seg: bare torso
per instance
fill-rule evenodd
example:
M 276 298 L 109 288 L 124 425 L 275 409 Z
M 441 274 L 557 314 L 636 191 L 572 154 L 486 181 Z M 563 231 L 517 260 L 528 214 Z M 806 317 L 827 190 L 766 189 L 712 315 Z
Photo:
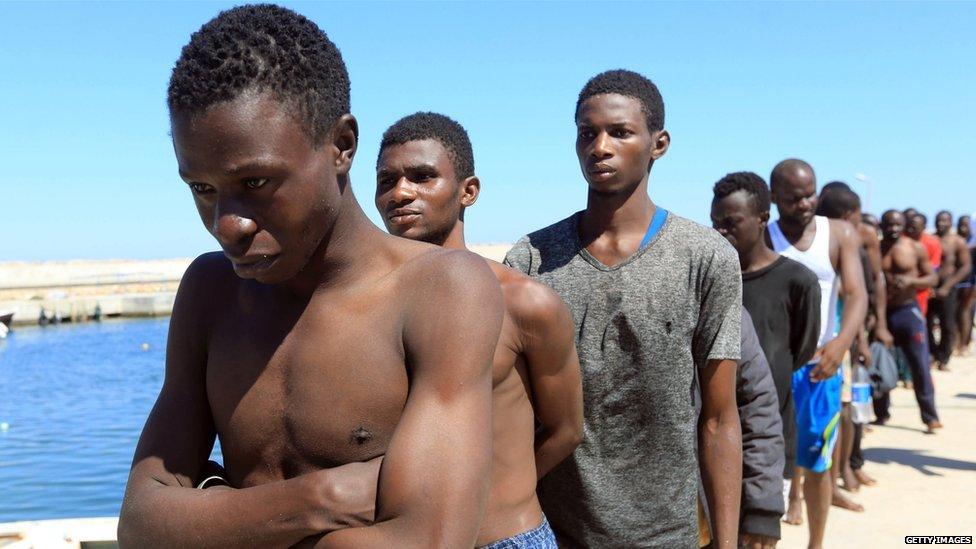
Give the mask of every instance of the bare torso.
M 888 241 L 881 243 L 882 261 L 882 268 L 885 275 L 887 290 L 888 306 L 893 307 L 915 302 L 917 290 L 914 286 L 905 284 L 900 281 L 900 277 L 916 277 L 920 275 L 919 266 L 919 254 L 925 254 L 924 248 L 917 242 L 906 236 L 901 236 L 893 242 Z
M 505 301 L 505 310 L 500 337 L 495 351 L 492 370 L 493 386 L 493 452 L 491 489 L 487 509 L 478 538 L 479 545 L 510 537 L 538 526 L 542 520 L 542 511 L 536 495 L 536 473 L 534 448 L 535 432 L 535 416 L 533 408 L 531 385 L 526 363 L 522 355 L 523 339 L 519 322 L 519 295 L 526 285 L 538 284 L 522 274 L 490 260 L 489 265 L 499 280 Z
M 207 347 L 206 391 L 214 423 L 221 445 L 230 484 L 242 488 L 294 477 L 317 470 L 370 459 L 385 453 L 401 415 L 408 393 L 408 371 L 402 343 L 402 310 L 397 297 L 412 276 L 410 260 L 433 248 L 421 244 L 408 249 L 409 256 L 389 254 L 382 263 L 340 290 L 318 290 L 306 303 L 283 293 L 280 289 L 237 278 L 228 265 L 207 308 L 221 311 L 210 330 Z
M 959 254 L 960 248 L 965 248 L 966 244 L 957 234 L 947 233 L 939 237 L 942 251 L 940 268 L 938 270 L 940 285 L 949 278 L 953 276 L 960 267 Z

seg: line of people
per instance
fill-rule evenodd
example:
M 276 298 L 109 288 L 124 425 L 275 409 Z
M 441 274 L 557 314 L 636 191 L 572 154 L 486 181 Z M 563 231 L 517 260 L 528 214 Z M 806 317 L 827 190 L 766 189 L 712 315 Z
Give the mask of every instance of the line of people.
M 900 313 L 904 296 L 933 281 L 913 241 L 870 238 L 857 207 L 837 206 L 854 194 L 841 184 L 825 187 L 818 200 L 814 170 L 804 160 L 786 159 L 773 169 L 769 186 L 753 172 L 730 173 L 714 186 L 712 230 L 668 211 L 649 197 L 649 174 L 670 147 L 663 98 L 654 83 L 634 71 L 614 70 L 595 75 L 582 87 L 574 111 L 577 156 L 588 191 L 584 209 L 520 239 L 499 265 L 466 252 L 463 220 L 482 190 L 469 137 L 460 123 L 440 113 L 418 112 L 393 123 L 381 137 L 374 201 L 389 234 L 370 224 L 352 191 L 349 175 L 359 141 L 358 124 L 350 113 L 348 73 L 337 48 L 314 23 L 289 9 L 259 4 L 224 11 L 194 34 L 174 67 L 168 95 L 176 160 L 204 224 L 224 251 L 199 257 L 184 275 L 171 320 L 164 384 L 137 446 L 118 525 L 122 546 L 487 547 L 775 547 L 782 518 L 797 521 L 804 494 L 812 547 L 821 547 L 829 506 L 840 501 L 838 474 L 848 487 L 873 482 L 860 468 L 860 432 L 851 421 L 856 365 L 869 362 L 868 341 L 915 350 L 910 316 Z M 912 370 L 924 421 L 938 428 L 926 370 L 913 357 Z M 224 464 L 207 463 L 216 436 L 221 442 Z M 886 236 L 898 223 L 887 212 L 881 224 Z M 773 202 L 780 219 L 769 222 Z

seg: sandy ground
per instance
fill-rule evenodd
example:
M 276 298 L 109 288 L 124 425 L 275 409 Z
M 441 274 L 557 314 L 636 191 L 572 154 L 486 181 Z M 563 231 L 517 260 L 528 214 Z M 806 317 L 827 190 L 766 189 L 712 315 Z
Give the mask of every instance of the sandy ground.
M 933 371 L 938 411 L 945 428 L 936 435 L 924 435 L 913 391 L 900 387 L 892 392 L 891 422 L 884 426 L 872 426 L 873 431 L 865 436 L 863 444 L 866 461 L 864 471 L 879 481 L 876 486 L 863 488 L 851 496 L 866 508 L 863 514 L 832 507 L 828 519 L 825 547 L 830 548 L 860 548 L 867 549 L 905 546 L 905 535 L 976 535 L 976 358 L 953 358 L 950 372 Z M 780 548 L 805 548 L 808 539 L 807 526 L 793 526 L 783 523 Z

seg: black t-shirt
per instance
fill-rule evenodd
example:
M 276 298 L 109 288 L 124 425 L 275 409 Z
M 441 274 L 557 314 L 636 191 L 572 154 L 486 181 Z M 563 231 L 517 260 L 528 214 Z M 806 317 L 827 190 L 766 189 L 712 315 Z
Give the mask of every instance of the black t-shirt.
M 770 367 L 780 403 L 786 451 L 786 463 L 785 478 L 791 478 L 796 452 L 796 440 L 794 410 L 791 388 L 793 371 L 806 363 L 812 356 L 816 349 L 819 336 L 821 290 L 816 275 L 805 266 L 781 255 L 775 262 L 760 270 L 742 274 L 743 286 L 743 305 L 751 316 L 760 342 Z

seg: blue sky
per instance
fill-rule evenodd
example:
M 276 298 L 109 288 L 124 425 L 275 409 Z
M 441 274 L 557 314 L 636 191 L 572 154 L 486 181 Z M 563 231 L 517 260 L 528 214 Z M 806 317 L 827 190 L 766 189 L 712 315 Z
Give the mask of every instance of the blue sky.
M 651 194 L 656 202 L 681 215 L 706 223 L 713 182 L 729 171 L 752 170 L 766 177 L 774 163 L 790 155 L 806 159 L 815 167 L 821 184 L 833 179 L 847 180 L 867 199 L 869 188 L 854 177 L 866 173 L 871 181 L 870 211 L 913 205 L 931 214 L 944 207 L 958 214 L 976 210 L 972 164 L 976 140 L 976 3 L 492 3 L 287 3 L 319 24 L 340 48 L 351 73 L 353 114 L 360 120 L 361 147 L 353 172 L 354 189 L 372 219 L 373 172 L 379 136 L 397 118 L 418 110 L 438 110 L 462 122 L 471 135 L 484 192 L 466 219 L 468 242 L 508 242 L 584 207 L 585 189 L 574 152 L 573 106 L 579 89 L 592 74 L 620 66 L 650 75 L 662 91 L 673 146 L 651 175 Z M 189 191 L 178 178 L 168 131 L 165 91 L 171 67 L 192 32 L 229 3 L 33 3 L 0 3 L 0 158 L 5 171 L 0 197 L 0 222 L 5 229 L 0 261 L 89 258 L 157 258 L 191 256 L 217 248 L 196 216 Z

